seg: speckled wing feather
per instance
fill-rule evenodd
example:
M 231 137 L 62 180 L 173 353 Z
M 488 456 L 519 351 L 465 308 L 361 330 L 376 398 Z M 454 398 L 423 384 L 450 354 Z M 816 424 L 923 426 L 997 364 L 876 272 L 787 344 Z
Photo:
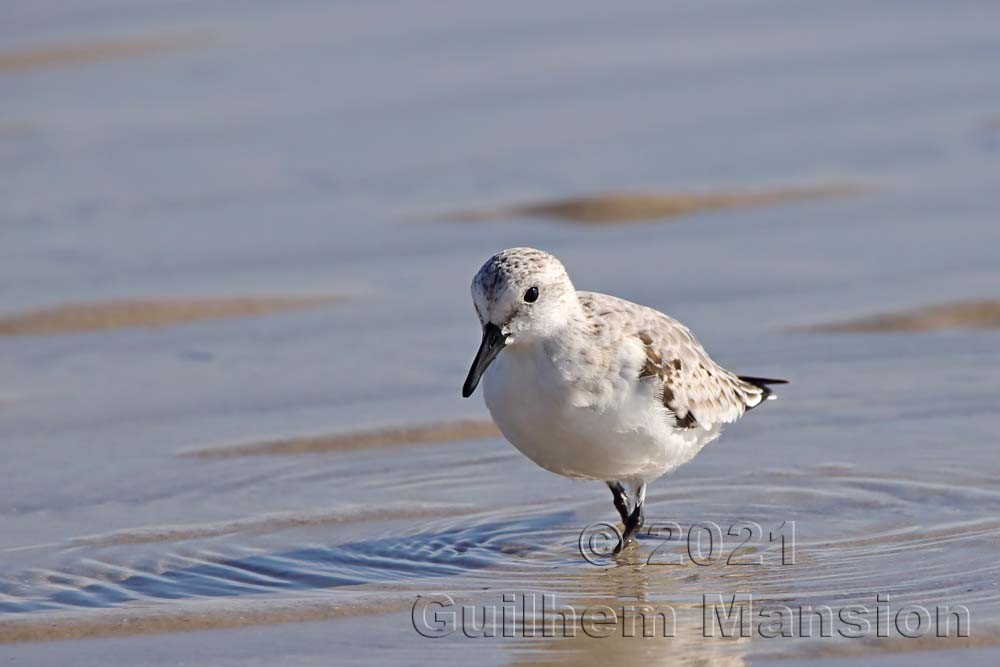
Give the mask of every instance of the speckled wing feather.
M 687 327 L 659 311 L 612 296 L 589 292 L 578 292 L 580 301 L 592 324 L 595 334 L 606 337 L 612 332 L 620 340 L 607 342 L 620 344 L 622 338 L 631 336 L 640 339 L 646 354 L 646 361 L 639 376 L 657 383 L 664 405 L 674 416 L 676 429 L 699 428 L 709 430 L 716 425 L 735 421 L 748 409 L 754 407 L 767 397 L 768 389 L 743 380 L 715 363 Z

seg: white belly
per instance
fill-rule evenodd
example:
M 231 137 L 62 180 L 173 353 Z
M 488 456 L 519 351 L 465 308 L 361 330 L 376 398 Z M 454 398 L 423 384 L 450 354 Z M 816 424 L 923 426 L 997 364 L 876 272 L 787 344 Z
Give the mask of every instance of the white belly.
M 541 467 L 564 476 L 607 481 L 628 481 L 647 482 L 675 469 L 692 459 L 703 446 L 720 435 L 718 427 L 707 431 L 701 428 L 674 430 L 651 386 L 635 382 L 635 375 L 608 379 L 614 389 L 595 401 L 594 396 L 581 393 L 580 388 L 564 381 L 542 350 L 524 350 L 512 346 L 502 351 L 483 377 L 484 398 L 492 417 L 507 439 L 521 452 Z

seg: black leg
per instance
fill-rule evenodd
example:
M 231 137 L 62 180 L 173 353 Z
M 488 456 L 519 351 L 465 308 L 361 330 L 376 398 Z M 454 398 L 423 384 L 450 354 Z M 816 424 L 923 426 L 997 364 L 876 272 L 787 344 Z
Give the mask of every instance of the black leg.
M 613 494 L 615 507 L 619 513 L 623 523 L 627 523 L 629 515 L 628 508 L 628 499 L 626 491 L 620 482 L 606 482 Z
M 636 505 L 634 509 L 624 520 L 625 530 L 622 537 L 622 541 L 615 550 L 615 553 L 620 553 L 629 543 L 634 541 L 637 533 L 642 527 L 644 523 L 643 507 L 645 492 L 645 484 L 640 486 L 636 496 Z

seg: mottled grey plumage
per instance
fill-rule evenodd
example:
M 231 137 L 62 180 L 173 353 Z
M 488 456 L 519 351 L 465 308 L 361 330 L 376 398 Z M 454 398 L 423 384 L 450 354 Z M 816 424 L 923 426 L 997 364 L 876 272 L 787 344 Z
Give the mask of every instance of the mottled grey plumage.
M 578 292 L 578 297 L 591 326 L 587 329 L 593 338 L 592 343 L 602 350 L 609 350 L 621 345 L 624 338 L 636 336 L 642 344 L 646 360 L 639 374 L 641 380 L 655 383 L 664 405 L 675 418 L 677 428 L 700 426 L 706 430 L 717 424 L 734 422 L 748 409 L 755 407 L 766 397 L 764 389 L 741 379 L 712 360 L 688 328 L 676 320 L 656 310 L 608 295 L 590 292 Z

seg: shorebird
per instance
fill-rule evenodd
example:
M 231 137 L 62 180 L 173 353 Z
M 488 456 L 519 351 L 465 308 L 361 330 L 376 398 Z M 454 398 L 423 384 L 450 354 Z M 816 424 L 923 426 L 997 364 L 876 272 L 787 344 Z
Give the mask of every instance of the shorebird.
M 561 262 L 549 253 L 530 248 L 512 248 L 493 255 L 479 270 L 472 281 L 472 297 L 482 328 L 482 340 L 461 392 L 464 398 L 471 396 L 482 378 L 484 399 L 492 417 L 507 440 L 540 467 L 567 477 L 606 482 L 624 527 L 616 553 L 632 542 L 644 522 L 643 509 L 647 484 L 693 459 L 703 447 L 720 436 L 721 428 L 773 396 L 769 386 L 787 381 L 736 375 L 715 363 L 687 327 L 657 310 L 604 294 L 576 290 Z

